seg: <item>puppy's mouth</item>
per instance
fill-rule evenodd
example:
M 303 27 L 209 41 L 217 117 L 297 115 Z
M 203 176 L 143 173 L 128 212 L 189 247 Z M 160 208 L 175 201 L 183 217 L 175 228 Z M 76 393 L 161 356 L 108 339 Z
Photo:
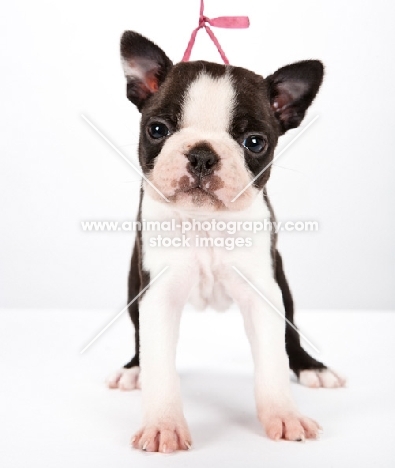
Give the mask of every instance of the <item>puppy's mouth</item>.
M 223 179 L 213 174 L 206 177 L 194 177 L 192 181 L 189 176 L 182 176 L 177 182 L 177 188 L 174 195 L 168 199 L 175 202 L 185 201 L 185 199 L 189 199 L 192 204 L 198 207 L 201 206 L 214 205 L 219 209 L 219 205 L 223 205 L 214 192 L 225 185 L 222 180 Z
M 195 194 L 200 193 L 204 193 L 211 196 L 214 196 L 214 194 L 208 190 L 204 188 L 204 185 L 200 179 L 196 184 L 189 187 L 183 190 L 181 190 L 185 193 Z

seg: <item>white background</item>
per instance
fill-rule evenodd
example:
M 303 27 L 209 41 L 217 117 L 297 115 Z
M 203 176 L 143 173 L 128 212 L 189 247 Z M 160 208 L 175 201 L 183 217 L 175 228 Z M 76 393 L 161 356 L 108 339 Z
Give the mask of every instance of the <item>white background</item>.
M 0 307 L 36 308 L 109 308 L 117 311 L 126 301 L 126 283 L 133 237 L 131 233 L 83 233 L 80 226 L 82 220 L 133 220 L 137 209 L 139 178 L 128 165 L 89 128 L 79 115 L 85 113 L 135 162 L 139 114 L 125 97 L 125 85 L 119 58 L 119 37 L 125 29 L 137 30 L 157 42 L 175 62 L 181 58 L 198 15 L 198 1 L 152 0 L 148 2 L 124 1 L 106 2 L 69 0 L 63 3 L 39 0 L 8 2 L 1 7 L 1 154 Z M 286 220 L 319 220 L 319 233 L 281 233 L 280 247 L 298 307 L 319 309 L 340 308 L 394 309 L 394 215 L 393 179 L 395 172 L 393 115 L 394 111 L 393 3 L 389 1 L 238 1 L 206 0 L 206 15 L 211 16 L 245 14 L 252 20 L 250 30 L 214 30 L 232 64 L 246 67 L 265 76 L 291 61 L 317 57 L 326 64 L 326 74 L 324 84 L 304 123 L 319 115 L 319 120 L 276 162 L 269 190 L 278 219 Z M 204 33 L 200 31 L 192 58 L 219 61 L 217 52 Z M 280 148 L 297 133 L 294 129 L 280 144 Z

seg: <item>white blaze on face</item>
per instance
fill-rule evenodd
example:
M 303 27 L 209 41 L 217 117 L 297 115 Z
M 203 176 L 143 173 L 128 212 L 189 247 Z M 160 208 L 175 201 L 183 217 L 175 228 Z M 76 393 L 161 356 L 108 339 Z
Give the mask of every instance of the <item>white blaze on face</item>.
M 240 146 L 231 136 L 229 132 L 236 103 L 236 95 L 231 78 L 228 74 L 216 78 L 202 72 L 190 85 L 185 95 L 181 113 L 180 129 L 168 138 L 156 160 L 151 176 L 151 180 L 160 191 L 173 202 L 188 209 L 199 208 L 205 208 L 213 211 L 225 209 L 232 210 L 239 210 L 251 204 L 258 190 L 250 186 L 234 204 L 230 202 L 250 181 L 252 177 L 245 164 L 243 150 Z M 208 143 L 219 157 L 219 163 L 212 175 L 205 177 L 203 186 L 210 194 L 201 193 L 202 196 L 196 196 L 196 192 L 187 191 L 196 184 L 196 180 L 188 171 L 188 160 L 186 156 L 190 149 L 202 142 Z M 157 200 L 157 195 L 147 186 L 149 192 Z
M 198 78 L 192 83 L 187 92 L 184 103 L 183 110 L 182 127 L 192 127 L 200 130 L 203 132 L 228 132 L 232 117 L 232 113 L 235 102 L 235 92 L 229 76 L 225 75 L 221 77 L 215 78 L 205 74 L 200 74 Z

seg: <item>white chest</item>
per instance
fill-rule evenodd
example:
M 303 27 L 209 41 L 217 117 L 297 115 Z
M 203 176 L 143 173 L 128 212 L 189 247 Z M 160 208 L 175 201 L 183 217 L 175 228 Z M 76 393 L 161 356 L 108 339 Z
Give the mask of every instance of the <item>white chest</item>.
M 189 302 L 199 309 L 209 307 L 219 310 L 226 310 L 232 302 L 226 286 L 229 275 L 233 274 L 232 265 L 244 272 L 253 274 L 264 266 L 266 271 L 271 271 L 271 234 L 268 230 L 254 232 L 253 223 L 270 219 L 270 214 L 261 194 L 248 209 L 241 212 L 226 212 L 206 214 L 180 212 L 147 196 L 143 198 L 141 217 L 146 222 L 156 222 L 155 229 L 142 231 L 143 246 L 143 268 L 150 273 L 151 277 L 165 267 L 181 273 L 185 271 L 185 282 L 194 281 L 189 297 Z

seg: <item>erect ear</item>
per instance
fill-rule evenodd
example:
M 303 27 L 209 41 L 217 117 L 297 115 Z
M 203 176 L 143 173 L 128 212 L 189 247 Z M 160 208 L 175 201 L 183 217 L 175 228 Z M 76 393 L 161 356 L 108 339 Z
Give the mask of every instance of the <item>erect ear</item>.
M 168 72 L 172 66 L 172 62 L 161 49 L 148 39 L 133 31 L 125 31 L 121 39 L 121 55 L 125 76 L 127 80 L 127 96 L 130 101 L 135 104 L 140 111 L 148 97 L 155 93 L 163 82 Z
M 303 119 L 307 109 L 314 99 L 322 82 L 324 70 L 323 64 L 320 61 L 314 60 L 303 61 L 283 67 L 267 78 L 269 86 L 269 96 L 272 109 L 279 122 L 282 132 L 283 133 L 292 128 L 298 127 Z

